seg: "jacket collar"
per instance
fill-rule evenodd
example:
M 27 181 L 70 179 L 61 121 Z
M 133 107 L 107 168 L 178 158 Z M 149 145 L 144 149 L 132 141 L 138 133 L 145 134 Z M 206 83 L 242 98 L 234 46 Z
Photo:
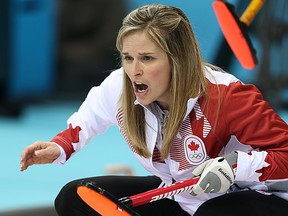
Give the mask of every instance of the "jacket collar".
M 184 119 L 187 117 L 192 110 L 195 104 L 198 99 L 198 97 L 194 98 L 190 98 L 187 102 L 187 108 L 186 113 Z M 144 108 L 150 111 L 149 106 L 146 106 L 142 105 L 137 99 L 134 101 L 134 105 L 140 105 Z

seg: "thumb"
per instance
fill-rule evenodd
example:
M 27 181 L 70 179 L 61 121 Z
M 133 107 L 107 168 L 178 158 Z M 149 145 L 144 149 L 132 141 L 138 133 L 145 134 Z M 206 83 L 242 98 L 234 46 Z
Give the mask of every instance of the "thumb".
M 46 159 L 53 160 L 57 159 L 58 156 L 59 158 L 60 152 L 60 151 L 57 146 L 52 145 L 54 146 L 48 146 L 47 148 L 36 150 L 34 153 L 36 157 L 44 159 L 44 158 Z
M 42 157 L 46 155 L 47 154 L 47 150 L 45 149 L 40 149 L 42 150 L 37 150 L 34 152 L 35 156 L 40 157 Z

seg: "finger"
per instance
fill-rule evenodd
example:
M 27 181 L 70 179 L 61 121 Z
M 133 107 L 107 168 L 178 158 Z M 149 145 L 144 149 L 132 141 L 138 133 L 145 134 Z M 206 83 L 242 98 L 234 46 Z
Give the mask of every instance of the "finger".
M 21 162 L 20 166 L 20 170 L 22 171 L 26 170 L 29 166 L 37 164 L 44 164 L 45 162 L 46 161 L 40 158 L 42 157 L 39 157 L 34 154 L 34 155 L 26 159 L 25 161 Z
M 22 171 L 26 170 L 29 166 L 33 165 L 33 163 L 31 159 L 26 159 L 28 160 L 22 161 L 20 163 L 20 171 Z
M 25 171 L 28 167 L 29 165 L 25 162 L 26 163 L 22 162 L 20 164 L 20 171 Z
M 20 170 L 22 171 L 26 170 L 29 166 L 37 164 L 45 164 L 52 163 L 58 156 L 56 155 L 59 155 L 54 152 L 56 151 L 52 151 L 47 149 L 41 149 L 33 152 L 34 153 L 30 155 L 32 156 L 27 157 L 27 159 L 26 160 L 22 160 L 20 164 Z
M 29 166 L 39 163 L 38 160 L 39 162 L 39 160 L 35 154 L 34 155 L 34 151 L 32 154 L 28 156 L 25 160 L 21 160 L 20 165 L 20 170 L 22 171 L 26 170 Z
M 20 163 L 20 171 L 24 171 L 28 168 L 24 165 L 26 164 Z
M 42 145 L 44 144 L 43 143 L 39 141 L 36 142 L 30 145 L 24 149 L 21 155 L 21 161 L 23 161 L 28 160 L 26 159 L 34 155 L 36 150 L 39 150 L 46 147 Z
M 41 148 L 41 145 L 39 145 L 39 142 L 36 142 L 32 144 L 24 149 L 21 155 L 20 164 L 20 171 L 22 171 L 26 170 L 29 166 L 34 164 L 34 160 L 35 152 L 36 150 Z
M 28 166 L 27 166 L 29 158 L 34 157 L 32 156 L 34 153 L 34 151 L 29 148 L 26 148 L 23 152 L 21 156 L 20 165 L 20 170 L 22 171 L 26 170 Z
M 40 148 L 39 147 L 38 143 L 33 143 L 35 144 L 32 144 L 24 149 L 21 155 L 21 160 L 25 161 L 29 156 L 30 158 L 32 154 L 33 155 L 36 150 Z

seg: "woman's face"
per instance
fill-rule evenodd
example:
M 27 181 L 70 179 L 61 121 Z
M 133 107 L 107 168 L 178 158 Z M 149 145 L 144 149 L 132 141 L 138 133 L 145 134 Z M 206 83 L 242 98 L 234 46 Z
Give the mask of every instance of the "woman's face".
M 123 47 L 122 52 L 123 64 L 124 70 L 130 79 L 132 83 L 134 89 L 134 93 L 139 103 L 146 105 L 156 101 L 162 109 L 169 109 L 169 92 L 171 76 L 172 72 L 168 56 L 149 36 L 146 32 L 142 31 L 138 31 L 133 33 L 129 34 L 123 38 Z

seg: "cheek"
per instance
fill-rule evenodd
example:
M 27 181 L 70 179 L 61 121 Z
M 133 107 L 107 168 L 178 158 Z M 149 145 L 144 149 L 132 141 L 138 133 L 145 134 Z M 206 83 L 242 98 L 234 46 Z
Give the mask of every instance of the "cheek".
M 167 67 L 163 67 L 163 69 L 158 73 L 160 81 L 162 81 L 160 82 L 164 84 L 162 85 L 169 85 L 171 80 L 172 72 L 171 73 L 171 68 L 166 66 Z
M 122 66 L 124 71 L 128 76 L 129 72 L 129 69 L 126 64 L 122 63 Z
M 130 76 L 131 72 L 131 71 L 129 67 L 124 65 L 123 64 L 123 69 L 125 73 L 129 78 L 130 80 L 131 74 Z
M 161 92 L 166 91 L 168 90 L 170 86 L 171 74 L 172 73 L 165 72 L 162 70 L 163 71 L 158 71 L 154 73 L 153 74 L 150 78 L 153 82 L 153 86 Z

